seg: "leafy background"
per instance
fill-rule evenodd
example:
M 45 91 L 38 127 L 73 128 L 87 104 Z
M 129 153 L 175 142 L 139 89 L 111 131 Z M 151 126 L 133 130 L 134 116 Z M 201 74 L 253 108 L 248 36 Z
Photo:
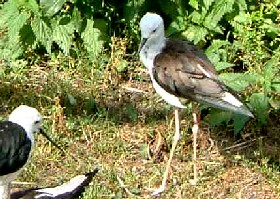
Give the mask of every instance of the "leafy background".
M 223 80 L 235 91 L 246 93 L 245 99 L 256 114 L 258 124 L 265 125 L 267 121 L 269 113 L 279 109 L 279 94 L 280 90 L 279 79 L 279 20 L 278 1 L 274 2 L 253 3 L 242 0 L 236 1 L 232 0 L 225 2 L 221 0 L 216 1 L 210 0 L 200 1 L 194 0 L 188 1 L 155 1 L 151 2 L 145 1 L 72 1 L 61 0 L 57 1 L 38 1 L 32 0 L 24 1 L 11 0 L 2 4 L 0 24 L 2 28 L 1 53 L 2 60 L 9 61 L 26 57 L 30 54 L 37 56 L 47 55 L 48 59 L 61 55 L 77 58 L 82 55 L 87 57 L 92 62 L 98 62 L 98 55 L 109 48 L 111 36 L 127 37 L 131 43 L 128 47 L 128 51 L 134 52 L 139 42 L 138 25 L 139 18 L 147 11 L 153 11 L 162 14 L 166 21 L 167 35 L 171 37 L 177 37 L 189 40 L 203 48 L 220 73 Z M 234 127 L 237 133 L 244 123 L 235 122 Z M 215 120 L 218 115 L 212 114 L 210 120 Z
M 3 103 L 3 110 L 19 100 L 30 103 L 37 107 L 38 99 L 41 107 L 45 107 L 47 113 L 52 113 L 54 104 L 65 109 L 65 113 L 76 113 L 92 112 L 102 118 L 108 113 L 108 109 L 101 106 L 104 101 L 113 98 L 114 92 L 119 89 L 124 81 L 133 80 L 140 84 L 146 81 L 142 76 L 139 61 L 135 59 L 140 38 L 139 31 L 139 21 L 142 15 L 149 11 L 161 14 L 165 21 L 166 35 L 191 41 L 203 49 L 215 66 L 221 77 L 229 87 L 240 94 L 243 100 L 255 114 L 256 118 L 248 122 L 248 118 L 200 106 L 203 114 L 203 121 L 212 129 L 222 129 L 226 126 L 233 131 L 235 136 L 240 136 L 240 130 L 258 132 L 257 136 L 262 136 L 273 126 L 279 123 L 280 93 L 280 74 L 279 70 L 280 56 L 280 0 L 257 1 L 243 0 L 192 0 L 188 1 L 176 0 L 159 1 L 129 0 L 114 1 L 100 0 L 91 1 L 87 0 L 56 0 L 8 0 L 1 3 L 0 18 L 0 57 L 1 61 L 0 70 L 1 94 L 0 99 L 8 104 Z M 141 119 L 141 112 L 128 99 L 119 113 L 119 119 L 127 115 L 129 122 L 136 123 Z M 23 93 L 34 87 L 38 90 L 34 99 L 34 94 L 27 95 Z M 112 88 L 107 93 L 103 94 L 101 84 Z M 89 88 L 82 86 L 80 82 L 85 82 L 89 84 Z M 21 91 L 16 95 L 15 89 Z M 277 127 L 276 133 L 280 131 Z M 73 91 L 77 86 L 77 91 Z

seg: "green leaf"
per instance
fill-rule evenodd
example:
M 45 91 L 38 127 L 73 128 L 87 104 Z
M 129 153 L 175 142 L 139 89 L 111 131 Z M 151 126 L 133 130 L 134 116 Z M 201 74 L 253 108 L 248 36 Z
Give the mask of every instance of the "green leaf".
M 234 3 L 235 0 L 230 0 L 226 1 L 222 0 L 216 0 L 211 11 L 206 17 L 204 22 L 204 26 L 210 29 L 211 30 L 215 30 L 218 25 L 219 22 L 224 15 L 229 12 L 232 11 L 232 7 Z
M 25 7 L 30 10 L 34 13 L 36 14 L 34 15 L 41 16 L 41 13 L 40 8 L 36 0 L 27 0 L 26 2 L 24 1 L 22 6 Z
M 0 11 L 0 25 L 1 29 L 8 25 L 8 23 L 11 17 L 12 18 L 16 16 L 19 15 L 19 11 L 17 7 L 16 1 L 14 1 L 10 0 L 3 4 L 3 6 L 1 10 Z
M 235 4 L 237 4 L 239 8 L 239 10 L 244 11 L 242 10 L 247 10 L 247 5 L 246 0 L 235 0 Z
M 220 57 L 218 53 L 206 53 L 207 56 L 213 65 L 216 67 L 216 66 L 219 62 L 220 61 Z
M 123 60 L 122 60 L 117 64 L 116 68 L 119 73 L 121 73 L 127 70 L 128 66 L 128 65 L 127 61 Z
M 214 127 L 220 125 L 224 123 L 226 124 L 230 121 L 231 117 L 231 112 L 218 110 L 216 109 L 211 109 L 210 114 L 209 114 L 207 119 L 208 119 L 210 126 Z
M 108 39 L 108 23 L 103 19 L 94 19 L 94 25 L 93 27 L 97 29 L 102 33 L 99 38 L 102 41 L 106 41 L 104 40 Z
M 27 20 L 30 16 L 29 14 L 23 11 L 23 12 L 20 13 L 16 15 L 8 21 L 8 35 L 10 40 L 17 40 L 18 38 L 20 29 L 24 26 Z
M 191 25 L 193 26 L 190 26 L 187 30 L 182 33 L 182 35 L 188 39 L 189 40 L 194 42 L 194 44 L 196 44 L 201 41 L 205 41 L 205 38 L 208 33 L 207 29 L 203 27 L 197 26 Z
M 72 43 L 72 40 L 74 36 L 74 27 L 72 23 L 69 23 L 65 25 L 56 24 L 55 28 L 54 26 L 53 29 L 53 35 L 52 40 L 55 41 L 62 50 L 65 55 L 68 55 L 69 53 L 70 48 Z
M 215 0 L 203 0 L 204 8 L 205 6 L 206 11 L 208 11 L 210 7 Z
M 139 152 L 140 156 L 144 159 L 149 159 L 150 157 L 150 151 L 149 144 L 141 144 L 139 148 Z
M 189 5 L 193 7 L 194 9 L 198 10 L 199 6 L 199 2 L 196 0 L 190 0 L 189 3 Z
M 216 40 L 211 41 L 211 45 L 206 49 L 205 53 L 216 52 L 217 52 L 217 50 L 224 46 L 226 46 L 230 44 L 228 41 L 218 39 L 214 39 Z
M 137 110 L 133 104 L 129 103 L 127 104 L 126 105 L 126 109 L 128 116 L 130 119 L 131 120 L 134 122 L 136 122 L 138 118 L 138 115 Z
M 196 11 L 194 11 L 190 14 L 189 18 L 190 17 L 192 22 L 197 24 L 200 25 L 203 21 L 204 19 L 200 12 Z
M 98 28 L 94 28 L 93 25 L 94 25 L 94 21 L 90 19 L 87 19 L 87 24 L 85 29 L 82 33 L 81 36 L 83 40 L 84 44 L 85 47 L 90 56 L 92 56 L 93 59 L 95 59 L 102 50 L 103 48 L 103 44 L 104 42 L 100 39 L 101 37 L 101 32 Z
M 257 118 L 261 125 L 267 124 L 266 123 L 266 119 L 268 115 L 268 100 L 267 96 L 263 93 L 253 93 L 250 98 L 250 103 L 253 108 L 254 108 Z
M 225 61 L 219 61 L 222 60 L 226 60 L 227 58 L 226 56 L 222 56 L 222 55 L 226 55 L 226 48 L 229 44 L 229 42 L 228 41 L 216 39 L 212 41 L 210 46 L 207 48 L 205 52 L 206 54 L 213 64 L 215 66 L 216 70 L 220 70 L 225 69 L 232 66 L 234 65 Z
M 36 36 L 35 38 L 34 32 L 33 32 L 31 27 L 30 24 L 27 24 L 23 26 L 20 31 L 20 38 L 22 39 L 20 39 L 22 43 L 25 48 L 30 47 L 34 49 L 35 47 L 36 41 L 35 43 L 36 39 Z
M 226 62 L 219 62 L 215 65 L 215 69 L 218 71 L 226 69 L 234 66 L 234 64 Z
M 266 62 L 263 68 L 263 75 L 264 79 L 263 84 L 264 91 L 267 93 L 271 92 L 272 84 L 272 82 L 275 76 L 277 76 L 279 73 L 279 59 L 275 56 Z
M 250 24 L 252 23 L 252 19 L 250 15 L 250 14 L 244 12 L 240 12 L 239 15 L 235 16 L 234 18 L 234 22 L 239 23 L 237 24 L 242 24 L 247 25 L 245 24 Z
M 169 37 L 176 34 L 180 33 L 182 31 L 187 29 L 186 18 L 182 16 L 177 16 L 173 22 L 172 20 L 172 22 L 169 26 L 166 32 L 166 36 Z
M 60 11 L 66 1 L 67 0 L 40 0 L 40 4 L 42 8 L 47 15 L 51 17 L 52 16 L 56 14 L 56 13 Z
M 2 60 L 11 61 L 15 60 L 20 56 L 22 55 L 23 51 L 23 49 L 21 45 L 19 45 L 18 40 L 11 40 L 9 41 L 6 37 L 2 37 L 0 41 L 0 59 Z
M 266 30 L 266 35 L 273 39 L 275 39 L 280 33 L 280 28 L 278 24 L 274 23 L 273 23 L 271 19 L 265 19 L 264 22 L 265 23 L 261 26 L 259 27 L 262 28 L 266 29 L 265 32 Z
M 278 83 L 272 83 L 271 87 L 272 85 L 272 90 L 273 88 L 276 92 L 280 93 L 280 82 L 276 82 Z
M 34 33 L 36 37 L 36 40 L 40 42 L 46 49 L 48 53 L 51 53 L 51 39 L 52 31 L 51 29 L 42 18 L 35 16 L 32 22 L 31 23 L 32 30 Z
M 218 76 L 225 82 L 225 84 L 231 88 L 236 91 L 243 91 L 248 86 L 252 83 L 260 82 L 262 78 L 262 76 L 258 74 L 237 73 L 223 73 Z
M 279 60 L 276 56 L 272 58 L 265 63 L 263 73 L 265 77 L 266 80 L 271 81 L 274 77 L 276 75 L 279 73 Z
M 234 133 L 236 134 L 240 132 L 244 127 L 246 123 L 250 118 L 239 114 L 234 114 L 233 117 L 233 121 Z
M 81 14 L 77 7 L 76 6 L 73 10 L 71 19 L 71 23 L 72 23 L 75 29 L 75 31 L 80 32 L 82 25 L 83 20 L 82 19 Z

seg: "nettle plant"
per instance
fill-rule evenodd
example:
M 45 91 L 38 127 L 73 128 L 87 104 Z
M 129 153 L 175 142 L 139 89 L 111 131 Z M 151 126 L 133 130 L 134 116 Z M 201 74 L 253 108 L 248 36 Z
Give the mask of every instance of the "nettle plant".
M 102 32 L 108 32 L 108 27 L 107 22 L 103 19 L 96 19 L 85 17 L 83 16 L 88 15 L 93 16 L 98 13 L 106 12 L 106 9 L 102 7 L 101 1 L 77 1 L 55 0 L 42 0 L 38 1 L 34 0 L 10 0 L 3 4 L 0 13 L 1 40 L 0 45 L 0 50 L 1 58 L 5 60 L 12 60 L 21 56 L 28 51 L 42 50 L 49 54 L 53 53 L 56 50 L 62 51 L 66 55 L 77 54 L 80 49 L 85 50 L 92 59 L 96 57 L 102 49 L 105 37 L 103 37 Z
M 23 56 L 28 57 L 29 52 L 39 54 L 46 53 L 50 56 L 56 56 L 56 52 L 75 57 L 86 57 L 93 62 L 104 49 L 104 45 L 110 42 L 109 37 L 116 35 L 130 39 L 128 50 L 136 52 L 139 41 L 139 20 L 146 11 L 154 11 L 162 15 L 165 19 L 167 29 L 166 34 L 171 37 L 184 38 L 203 48 L 219 72 L 222 80 L 232 89 L 242 94 L 243 99 L 255 114 L 257 122 L 260 126 L 266 125 L 269 120 L 269 116 L 277 115 L 280 105 L 280 76 L 279 72 L 280 50 L 279 45 L 280 1 L 254 2 L 243 0 L 192 0 L 188 1 L 174 0 L 161 1 L 129 0 L 112 1 L 98 0 L 93 1 L 89 0 L 9 0 L 1 5 L 0 16 L 0 25 L 1 29 L 0 40 L 0 55 L 2 60 L 13 60 Z M 248 118 L 226 112 L 212 110 L 207 118 L 213 126 L 223 123 L 232 123 L 235 132 L 239 132 L 244 126 Z
M 237 91 L 244 91 L 245 95 L 249 102 L 248 105 L 253 109 L 259 125 L 262 126 L 268 124 L 270 111 L 276 113 L 280 107 L 280 73 L 279 68 L 280 64 L 280 47 L 279 49 L 280 39 L 278 36 L 280 32 L 280 27 L 278 26 L 280 19 L 276 17 L 279 16 L 279 10 L 275 4 L 259 4 L 257 9 L 252 11 L 241 12 L 230 21 L 233 28 L 232 34 L 235 40 L 232 42 L 231 51 L 237 55 L 238 62 L 241 63 L 242 69 L 248 69 L 245 73 L 236 72 L 234 73 L 222 73 L 221 76 L 227 84 L 228 86 Z M 237 132 L 243 126 L 238 123 L 235 127 Z

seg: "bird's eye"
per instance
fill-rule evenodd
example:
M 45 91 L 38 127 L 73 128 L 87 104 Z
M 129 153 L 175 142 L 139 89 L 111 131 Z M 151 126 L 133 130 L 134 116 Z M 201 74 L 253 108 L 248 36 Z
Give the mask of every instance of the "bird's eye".
M 155 33 L 157 29 L 155 29 L 151 32 Z
M 40 123 L 40 120 L 38 120 L 33 123 L 37 124 Z

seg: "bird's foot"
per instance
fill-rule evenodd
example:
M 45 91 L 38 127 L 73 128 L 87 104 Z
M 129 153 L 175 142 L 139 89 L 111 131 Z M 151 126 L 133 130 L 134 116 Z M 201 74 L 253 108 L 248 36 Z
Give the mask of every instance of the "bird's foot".
M 189 182 L 192 186 L 196 186 L 196 185 L 198 181 L 197 179 L 190 179 Z
M 163 192 L 164 192 L 166 187 L 164 186 L 166 185 L 161 185 L 160 187 L 156 188 L 149 188 L 148 191 L 152 192 L 151 196 L 155 197 L 159 195 Z

